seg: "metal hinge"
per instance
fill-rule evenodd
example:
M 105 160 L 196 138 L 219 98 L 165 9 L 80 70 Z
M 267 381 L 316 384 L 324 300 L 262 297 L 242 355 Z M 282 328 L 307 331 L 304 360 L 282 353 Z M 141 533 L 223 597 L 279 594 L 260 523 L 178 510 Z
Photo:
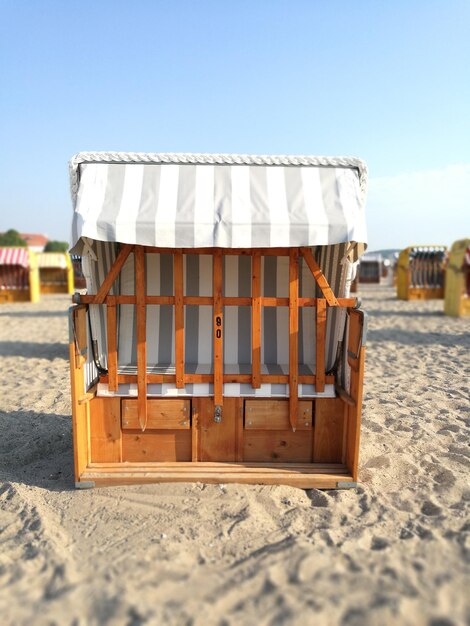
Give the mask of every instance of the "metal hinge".
M 214 422 L 219 423 L 223 422 L 222 421 L 222 406 L 218 405 L 215 406 L 214 417 Z

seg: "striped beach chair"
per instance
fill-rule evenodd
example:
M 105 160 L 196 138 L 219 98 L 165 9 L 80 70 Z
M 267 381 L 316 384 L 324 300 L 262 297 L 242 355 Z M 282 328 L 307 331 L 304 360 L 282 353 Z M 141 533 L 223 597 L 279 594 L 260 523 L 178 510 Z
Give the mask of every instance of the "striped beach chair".
M 445 314 L 453 317 L 470 316 L 470 239 L 467 238 L 454 242 L 449 253 L 449 260 L 446 268 L 445 287 L 444 310 Z
M 444 299 L 444 287 L 445 269 L 447 258 L 447 246 L 410 246 L 400 252 L 397 265 L 397 298 L 403 300 Z
M 309 487 L 353 486 L 357 477 L 365 340 L 365 316 L 349 293 L 351 279 L 366 242 L 364 211 L 366 168 L 360 159 L 300 157 L 251 157 L 235 155 L 176 155 L 109 153 L 80 153 L 71 162 L 71 180 L 74 209 L 72 254 L 80 255 L 88 293 L 76 296 L 71 312 L 71 364 L 76 486 L 112 483 L 175 480 L 218 482 L 280 483 Z
M 2 247 L 0 250 L 0 302 L 20 302 L 24 301 L 37 302 L 39 299 L 39 283 L 37 263 L 35 254 L 24 247 Z
M 37 259 L 41 294 L 61 293 L 74 294 L 74 275 L 71 258 L 67 253 L 53 252 L 42 252 L 37 254 Z

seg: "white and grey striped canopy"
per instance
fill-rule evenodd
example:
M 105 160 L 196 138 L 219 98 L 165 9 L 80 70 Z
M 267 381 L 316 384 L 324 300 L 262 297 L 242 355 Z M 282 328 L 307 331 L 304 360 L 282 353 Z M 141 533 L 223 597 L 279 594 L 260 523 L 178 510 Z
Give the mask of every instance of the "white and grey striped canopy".
M 330 245 L 351 242 L 367 244 L 364 205 L 368 169 L 360 159 L 352 158 L 220 155 L 117 153 L 79 153 L 70 161 L 70 176 L 74 213 L 72 231 L 72 253 L 82 254 L 85 239 L 172 248 L 256 248 Z

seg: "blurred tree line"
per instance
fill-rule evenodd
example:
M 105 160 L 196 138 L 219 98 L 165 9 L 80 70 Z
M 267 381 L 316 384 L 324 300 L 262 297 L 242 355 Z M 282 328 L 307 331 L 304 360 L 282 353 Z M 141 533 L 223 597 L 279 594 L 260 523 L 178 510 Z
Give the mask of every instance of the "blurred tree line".
M 0 246 L 7 247 L 27 247 L 27 242 L 21 236 L 17 230 L 13 229 L 10 229 L 4 233 L 0 233 Z M 69 247 L 67 242 L 52 240 L 47 243 L 44 250 L 46 252 L 67 252 Z

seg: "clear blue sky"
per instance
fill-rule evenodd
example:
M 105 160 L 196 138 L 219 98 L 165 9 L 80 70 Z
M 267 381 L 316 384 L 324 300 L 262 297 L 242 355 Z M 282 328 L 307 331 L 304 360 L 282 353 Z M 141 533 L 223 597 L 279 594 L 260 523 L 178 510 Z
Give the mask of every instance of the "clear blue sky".
M 71 219 L 67 162 L 75 152 L 86 150 L 276 153 L 359 156 L 369 164 L 370 189 L 367 207 L 370 249 L 405 246 L 410 243 L 450 243 L 459 237 L 470 236 L 470 2 L 466 0 L 396 0 L 392 2 L 326 0 L 88 0 L 72 2 L 61 0 L 0 0 L 0 231 L 12 227 L 20 231 L 43 232 L 51 238 L 68 239 Z

